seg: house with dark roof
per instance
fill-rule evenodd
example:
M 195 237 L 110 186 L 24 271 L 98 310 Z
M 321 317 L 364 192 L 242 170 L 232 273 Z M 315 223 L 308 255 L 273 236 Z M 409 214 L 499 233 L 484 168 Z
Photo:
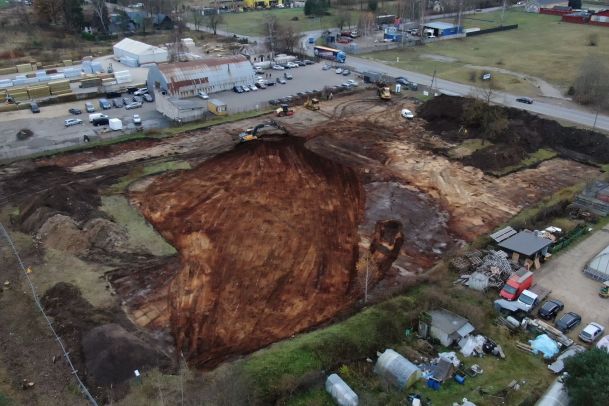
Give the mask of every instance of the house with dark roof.
M 550 239 L 545 237 L 541 233 L 528 230 L 523 230 L 498 243 L 498 246 L 503 250 L 511 254 L 513 263 L 518 263 L 522 259 L 527 266 L 533 264 L 537 269 L 540 268 L 540 258 L 546 256 L 550 246 L 554 242 Z
M 160 13 L 156 14 L 153 14 L 151 17 L 152 23 L 154 28 L 158 30 L 166 30 L 173 29 L 174 25 L 172 19 L 168 16 L 164 14 Z

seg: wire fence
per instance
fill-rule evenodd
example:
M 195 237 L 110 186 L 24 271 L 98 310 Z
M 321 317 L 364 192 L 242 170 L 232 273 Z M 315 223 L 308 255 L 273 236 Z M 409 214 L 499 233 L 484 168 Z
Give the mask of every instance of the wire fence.
M 32 280 L 29 274 L 29 269 L 24 264 L 18 252 L 14 243 L 5 227 L 0 222 L 0 235 L 5 240 L 16 259 L 23 275 L 30 288 L 35 305 L 41 313 L 57 342 L 61 350 L 71 372 L 84 397 L 88 400 L 91 405 L 98 406 L 98 404 L 78 375 L 78 372 L 75 368 L 64 344 L 54 328 L 51 321 L 45 312 L 38 295 Z M 0 243 L 2 242 L 2 238 L 0 238 Z

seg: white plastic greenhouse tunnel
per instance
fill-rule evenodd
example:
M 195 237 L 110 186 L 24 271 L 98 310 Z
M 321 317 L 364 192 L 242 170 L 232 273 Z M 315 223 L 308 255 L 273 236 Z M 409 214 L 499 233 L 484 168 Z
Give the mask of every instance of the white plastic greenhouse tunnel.
M 405 387 L 409 387 L 417 381 L 421 375 L 421 370 L 414 364 L 392 349 L 387 349 L 378 359 L 374 369 L 374 372 L 384 378 L 386 381 L 400 389 Z
M 339 406 L 358 406 L 359 399 L 356 393 L 336 374 L 331 374 L 327 379 L 325 384 L 326 390 L 332 397 Z

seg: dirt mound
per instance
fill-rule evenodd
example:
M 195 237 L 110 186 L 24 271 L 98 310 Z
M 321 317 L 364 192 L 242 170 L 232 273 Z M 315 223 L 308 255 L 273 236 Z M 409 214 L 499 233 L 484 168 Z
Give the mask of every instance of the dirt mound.
M 95 218 L 86 223 L 83 229 L 83 234 L 90 248 L 94 249 L 98 249 L 109 253 L 118 251 L 123 252 L 127 250 L 128 236 L 127 230 L 123 227 L 109 220 L 101 218 Z
M 300 140 L 288 138 L 281 141 L 246 144 L 205 162 L 195 169 L 176 175 L 167 175 L 154 182 L 146 191 L 134 193 L 133 200 L 150 222 L 179 250 L 181 269 L 171 282 L 169 293 L 171 324 L 179 349 L 186 349 L 190 361 L 199 366 L 213 366 L 229 355 L 252 351 L 327 320 L 353 303 L 361 293 L 357 287 L 355 266 L 358 256 L 358 228 L 363 212 L 363 188 L 354 171 L 307 150 Z M 142 313 L 154 313 L 143 308 Z
M 472 165 L 484 170 L 494 170 L 514 164 L 514 160 L 522 151 L 533 152 L 542 147 L 553 149 L 566 158 L 587 161 L 600 164 L 609 163 L 609 138 L 602 134 L 587 130 L 571 127 L 565 127 L 554 121 L 539 117 L 523 110 L 512 108 L 493 107 L 503 110 L 508 120 L 508 127 L 491 141 L 497 144 L 505 144 L 500 147 L 506 149 L 506 145 L 517 146 L 502 156 L 495 156 L 499 151 L 495 147 L 476 151 L 476 156 L 468 160 L 468 164 Z M 441 95 L 425 102 L 418 110 L 418 114 L 427 121 L 427 128 L 447 139 L 461 139 L 478 137 L 480 132 L 476 125 L 468 125 L 464 117 L 466 110 L 474 99 Z M 500 160 L 504 160 L 505 165 L 501 165 Z
M 166 359 L 142 340 L 117 324 L 106 324 L 92 329 L 82 338 L 82 345 L 89 379 L 97 385 L 107 386 L 120 384 L 133 377 L 133 371 L 137 369 L 141 371 L 159 366 L 159 362 L 167 363 Z
M 402 231 L 403 226 L 401 222 L 394 220 L 382 221 L 377 222 L 370 249 L 373 258 L 380 272 L 376 279 L 378 282 L 390 268 L 393 263 L 399 256 L 401 247 L 404 242 L 404 234 Z
M 480 168 L 491 171 L 518 164 L 527 154 L 526 150 L 518 145 L 494 144 L 484 148 L 477 150 L 472 154 L 463 158 L 462 161 L 464 164 Z
M 73 219 L 67 216 L 60 214 L 56 214 L 47 219 L 45 223 L 38 229 L 37 237 L 45 246 L 74 254 L 79 254 L 83 253 L 87 250 L 89 245 L 84 234 Z

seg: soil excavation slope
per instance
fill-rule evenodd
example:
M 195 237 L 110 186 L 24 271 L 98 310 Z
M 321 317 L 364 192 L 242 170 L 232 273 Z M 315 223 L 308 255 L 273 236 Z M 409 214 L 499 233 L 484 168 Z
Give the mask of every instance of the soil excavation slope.
M 152 224 L 178 249 L 181 261 L 180 270 L 168 283 L 168 310 L 151 323 L 172 328 L 178 346 L 196 366 L 212 366 L 227 356 L 254 350 L 324 321 L 351 305 L 359 292 L 355 268 L 358 255 L 358 224 L 362 221 L 364 202 L 363 188 L 354 171 L 303 148 L 302 141 L 287 138 L 280 141 L 269 141 L 247 144 L 205 162 L 193 170 L 159 178 L 143 191 L 134 193 L 131 198 Z

